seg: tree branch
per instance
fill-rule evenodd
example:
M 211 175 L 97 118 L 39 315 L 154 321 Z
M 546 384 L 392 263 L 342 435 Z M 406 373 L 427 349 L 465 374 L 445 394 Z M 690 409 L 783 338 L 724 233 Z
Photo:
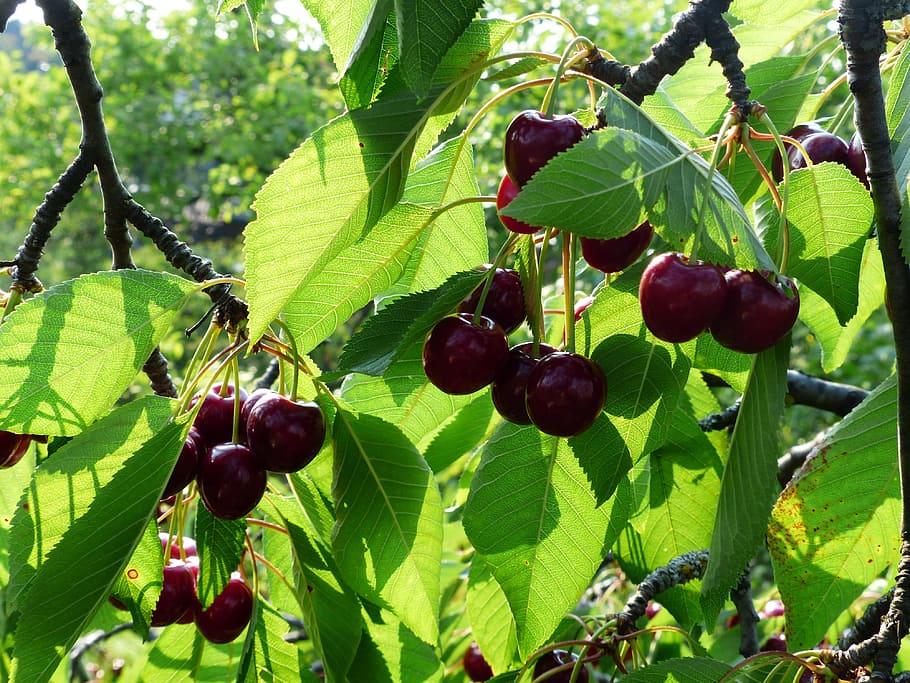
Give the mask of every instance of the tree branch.
M 751 591 L 751 573 L 748 569 L 741 577 L 737 585 L 731 590 L 730 597 L 737 611 L 741 632 L 739 652 L 744 657 L 748 657 L 757 653 L 760 647 L 757 626 L 760 619 L 753 602 Z
M 15 11 L 16 7 L 20 4 L 24 2 L 24 0 L 0 0 L 0 33 L 5 32 L 8 21 Z

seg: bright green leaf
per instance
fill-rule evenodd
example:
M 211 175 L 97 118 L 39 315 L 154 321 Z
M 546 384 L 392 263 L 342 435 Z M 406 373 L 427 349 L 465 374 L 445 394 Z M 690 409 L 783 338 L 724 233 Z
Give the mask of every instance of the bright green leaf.
M 807 462 L 805 467 L 782 493 L 773 510 L 768 541 L 782 598 L 787 606 L 787 640 L 794 649 L 815 647 L 837 616 L 853 603 L 867 586 L 899 557 L 899 536 L 901 509 L 897 453 L 897 437 L 894 424 L 897 407 L 896 381 L 893 375 L 870 394 L 866 400 L 832 430 Z
M 245 645 L 247 652 L 240 665 L 237 680 L 252 683 L 263 681 L 269 683 L 278 683 L 301 680 L 301 673 L 310 669 L 302 660 L 302 654 L 296 644 L 285 641 L 284 636 L 291 630 L 288 623 L 273 607 L 257 599 L 253 616 L 248 631 Z
M 377 610 L 375 617 L 363 616 L 368 632 L 361 641 L 348 680 L 353 681 L 368 681 L 372 683 L 439 683 L 443 677 L 443 666 L 433 646 L 425 642 L 411 631 L 396 615 L 383 610 Z
M 671 659 L 663 661 L 637 669 L 623 678 L 623 682 L 634 683 L 716 683 L 726 676 L 731 667 L 724 663 L 716 660 L 704 658 L 686 658 L 684 659 Z
M 335 469 L 332 488 L 337 518 L 333 540 L 335 558 L 346 582 L 370 600 L 393 610 L 416 636 L 431 644 L 438 639 L 439 579 L 442 537 L 442 509 L 440 495 L 431 471 L 419 453 L 396 427 L 374 416 L 353 414 L 339 409 L 334 426 Z
M 787 389 L 787 371 L 789 356 L 789 335 L 774 346 L 754 356 L 753 367 L 734 429 L 716 508 L 716 517 L 710 547 L 710 558 L 702 587 L 701 599 L 706 619 L 711 623 L 719 612 L 728 594 L 763 543 L 772 507 L 779 491 L 777 476 L 777 458 L 780 451 L 779 432 Z
M 369 16 L 359 36 L 359 41 L 354 52 L 347 61 L 343 75 L 339 82 L 339 87 L 349 110 L 359 109 L 368 106 L 379 93 L 389 70 L 398 60 L 397 34 L 393 0 L 382 0 L 374 3 Z
M 490 665 L 494 672 L 502 672 L 519 663 L 516 625 L 510 609 L 508 600 L 502 588 L 492 574 L 483 556 L 475 553 L 472 558 L 466 600 L 466 608 L 471 621 L 472 635 L 485 659 Z
M 162 545 L 158 535 L 157 523 L 149 523 L 125 570 L 121 573 L 111 593 L 125 604 L 129 606 L 135 630 L 143 637 L 147 637 L 151 614 L 156 605 L 163 582 L 163 562 Z
M 174 317 L 189 295 L 199 289 L 200 285 L 170 274 L 138 270 L 121 270 L 89 274 L 53 287 L 21 304 L 0 326 L 0 414 L 1 428 L 22 433 L 65 435 L 77 434 L 107 412 L 133 380 L 169 327 Z

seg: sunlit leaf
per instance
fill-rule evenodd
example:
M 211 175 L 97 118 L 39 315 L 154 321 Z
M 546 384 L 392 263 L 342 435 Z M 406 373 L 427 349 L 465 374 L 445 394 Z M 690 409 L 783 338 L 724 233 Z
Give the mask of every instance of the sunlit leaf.
M 439 683 L 443 677 L 443 666 L 433 646 L 425 642 L 411 631 L 396 615 L 384 610 L 378 610 L 375 616 L 364 615 L 367 632 L 361 641 L 348 680 L 367 681 L 371 683 Z
M 233 572 L 237 571 L 245 545 L 246 533 L 246 523 L 244 519 L 236 520 L 226 520 L 215 516 L 201 503 L 197 508 L 195 530 L 195 537 L 200 563 L 197 591 L 200 601 L 204 607 L 209 606 L 228 582 Z

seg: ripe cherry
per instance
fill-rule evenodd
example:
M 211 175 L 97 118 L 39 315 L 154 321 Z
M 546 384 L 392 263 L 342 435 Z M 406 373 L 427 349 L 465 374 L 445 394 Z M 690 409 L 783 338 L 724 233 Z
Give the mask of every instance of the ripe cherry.
M 483 656 L 476 642 L 471 642 L 462 659 L 463 666 L 466 674 L 471 681 L 481 682 L 486 681 L 492 678 L 494 674 L 489 664 Z
M 163 569 L 163 581 L 160 595 L 151 616 L 151 625 L 156 627 L 165 626 L 175 623 L 186 615 L 187 611 L 193 611 L 196 600 L 195 578 L 189 565 L 179 560 L 171 559 Z
M 247 440 L 251 451 L 265 469 L 275 472 L 296 472 L 313 460 L 320 450 L 325 439 L 326 429 L 322 410 L 315 402 L 293 401 L 275 391 L 259 399 L 249 414 L 246 425 Z
M 176 494 L 181 491 L 195 479 L 198 467 L 199 458 L 206 451 L 206 445 L 201 435 L 195 427 L 191 427 L 188 433 L 181 451 L 162 494 L 161 498 L 165 499 Z
M 528 376 L 526 392 L 526 408 L 531 421 L 544 433 L 557 436 L 571 436 L 581 433 L 592 425 L 603 408 L 607 389 L 607 380 L 597 364 L 581 355 L 569 352 L 554 352 L 541 358 Z
M 523 288 L 519 274 L 515 270 L 498 268 L 493 275 L 488 294 L 483 306 L 482 315 L 497 323 L 508 334 L 517 329 L 526 318 L 526 313 Z M 482 283 L 458 307 L 458 312 L 471 314 L 475 313 L 483 288 Z
M 835 162 L 846 166 L 848 161 L 848 145 L 841 137 L 826 132 L 822 132 L 806 136 L 801 142 L 809 159 L 815 164 L 827 161 Z M 790 157 L 790 166 L 792 170 L 804 168 L 808 166 L 805 156 L 797 148 Z
M 679 343 L 692 339 L 709 327 L 723 309 L 726 298 L 726 283 L 723 273 L 718 267 L 698 261 L 691 263 L 687 257 L 678 253 L 664 253 L 653 258 L 642 274 L 639 290 L 640 305 L 644 322 L 653 335 L 665 341 Z
M 448 394 L 458 395 L 472 393 L 491 383 L 505 360 L 508 350 L 506 334 L 501 327 L 485 316 L 480 316 L 479 325 L 473 325 L 474 315 L 464 313 L 459 315 L 445 317 L 434 326 L 425 340 L 423 351 L 423 366 L 428 379 L 438 388 Z
M 799 314 L 799 298 L 797 289 L 789 279 L 766 272 L 734 270 L 727 271 L 725 276 L 727 293 L 724 308 L 711 324 L 710 331 L 718 343 L 730 349 L 744 353 L 756 353 L 771 347 L 791 329 Z
M 542 229 L 541 227 L 532 226 L 526 223 L 502 214 L 502 209 L 514 200 L 519 193 L 519 189 L 512 181 L 508 174 L 505 174 L 502 179 L 497 193 L 496 204 L 500 220 L 507 229 L 515 233 L 524 234 L 532 234 Z
M 763 652 L 776 651 L 787 652 L 787 643 L 784 634 L 770 636 L 762 645 L 759 649 Z
M 577 656 L 564 650 L 557 649 L 548 652 L 540 656 L 535 663 L 533 675 L 536 678 L 549 671 L 558 667 L 566 665 L 573 665 L 577 659 Z M 556 683 L 568 683 L 571 679 L 572 667 L 568 667 L 564 670 L 545 679 L 549 682 Z M 576 678 L 576 683 L 588 683 L 589 679 L 589 674 L 587 668 L 582 666 Z
M 158 534 L 162 545 L 162 550 L 168 551 L 165 555 L 165 559 L 172 559 L 181 560 L 180 551 L 180 546 L 177 541 L 176 537 L 172 539 L 170 546 L 167 545 L 169 538 L 168 532 L 162 531 Z M 182 541 L 184 555 L 188 558 L 197 556 L 197 551 L 195 539 L 183 536 Z
M 230 442 L 232 439 L 234 419 L 234 385 L 228 385 L 224 397 L 220 393 L 222 385 L 217 383 L 203 399 L 203 403 L 193 424 L 208 445 Z M 241 408 L 247 397 L 247 392 L 241 388 L 239 392 L 239 399 L 241 403 Z M 191 406 L 195 404 L 200 398 L 198 394 L 192 399 Z
M 615 273 L 623 270 L 633 263 L 643 254 L 650 244 L 654 231 L 649 221 L 645 221 L 629 233 L 621 237 L 609 239 L 581 238 L 582 252 L 583 257 L 588 264 L 604 273 Z
M 14 466 L 25 455 L 32 440 L 30 435 L 17 434 L 9 431 L 0 431 L 0 468 L 8 468 Z
M 824 129 L 818 124 L 813 122 L 799 124 L 786 133 L 786 135 L 800 142 L 806 137 L 813 134 L 824 132 Z M 772 177 L 776 182 L 780 182 L 783 177 L 783 171 L 782 158 L 776 147 L 772 161 Z M 794 146 L 785 142 L 784 147 L 788 157 L 788 163 L 796 151 Z
M 273 394 L 274 390 L 267 388 L 258 388 L 249 394 L 241 406 L 239 427 L 239 437 L 242 443 L 246 443 L 246 423 L 252 409 L 260 399 Z
M 538 344 L 538 357 L 533 356 L 533 341 L 516 345 L 511 348 L 501 369 L 491 385 L 491 398 L 499 414 L 505 419 L 516 424 L 532 424 L 526 405 L 526 393 L 528 378 L 540 358 L 556 351 L 555 347 L 545 344 Z
M 553 157 L 580 141 L 584 135 L 584 128 L 580 122 L 571 115 L 549 118 L 539 111 L 527 110 L 517 115 L 510 124 L 506 132 L 504 146 L 505 163 L 506 169 L 514 184 L 520 189 L 529 181 L 531 177 Z
M 209 641 L 218 644 L 228 643 L 236 639 L 250 622 L 254 604 L 253 590 L 236 573 L 228 582 L 222 591 L 207 609 L 197 608 L 195 612 L 195 624 L 200 633 Z
M 200 496 L 207 509 L 215 516 L 224 519 L 238 519 L 244 517 L 255 508 L 263 496 L 267 482 L 267 473 L 247 446 L 234 443 L 217 444 L 201 459 L 197 479 Z
M 854 132 L 849 141 L 848 148 L 847 167 L 868 189 L 870 186 L 867 174 L 867 158 L 858 132 Z

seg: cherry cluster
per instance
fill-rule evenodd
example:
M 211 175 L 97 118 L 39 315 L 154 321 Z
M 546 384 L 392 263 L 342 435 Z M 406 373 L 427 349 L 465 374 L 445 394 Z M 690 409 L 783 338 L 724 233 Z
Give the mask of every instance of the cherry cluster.
M 236 398 L 233 385 L 215 385 L 205 396 L 197 395 L 192 400 L 192 406 L 201 400 L 201 405 L 164 491 L 163 498 L 167 498 L 181 491 L 195 479 L 203 503 L 212 514 L 223 519 L 238 519 L 244 517 L 256 507 L 265 492 L 268 472 L 288 473 L 298 471 L 312 461 L 321 448 L 325 438 L 325 422 L 321 408 L 314 402 L 292 400 L 271 389 L 258 389 L 249 394 L 241 387 Z M 240 403 L 238 428 L 234 429 L 235 400 Z
M 470 394 L 490 384 L 494 404 L 501 416 L 516 424 L 533 424 L 545 433 L 558 436 L 573 436 L 590 427 L 602 409 L 606 393 L 606 380 L 600 368 L 592 361 L 576 353 L 561 351 L 542 343 L 525 342 L 509 348 L 507 336 L 525 320 L 526 314 L 522 284 L 515 270 L 497 269 L 492 276 L 488 293 L 481 312 L 477 312 L 483 284 L 460 304 L 456 315 L 448 316 L 437 322 L 426 338 L 423 349 L 423 367 L 429 381 L 446 393 L 455 395 Z
M 228 582 L 209 607 L 203 609 L 197 595 L 199 564 L 195 541 L 187 536 L 182 539 L 182 556 L 179 545 L 168 544 L 169 534 L 162 531 L 159 535 L 167 563 L 164 567 L 161 592 L 151 616 L 151 626 L 160 627 L 176 624 L 195 623 L 197 630 L 210 642 L 221 644 L 230 642 L 237 638 L 250 622 L 254 603 L 253 592 L 238 572 L 234 572 Z M 126 609 L 125 605 L 112 596 L 109 602 L 121 609 Z
M 772 346 L 792 328 L 799 311 L 799 296 L 795 285 L 787 277 L 767 271 L 746 271 L 690 260 L 681 253 L 663 253 L 653 258 L 642 274 L 639 290 L 639 299 L 644 322 L 653 335 L 665 341 L 680 343 L 694 338 L 707 329 L 722 346 L 743 353 L 756 353 Z
M 868 188 L 867 161 L 860 136 L 855 131 L 849 141 L 826 131 L 816 122 L 800 123 L 785 134 L 801 144 L 812 163 L 819 163 L 827 161 L 843 164 Z M 788 159 L 788 166 L 791 171 L 807 167 L 807 161 L 804 154 L 795 146 L 785 142 L 785 148 Z M 777 150 L 772 160 L 772 175 L 775 181 L 780 182 L 783 177 L 783 161 L 780 154 Z

